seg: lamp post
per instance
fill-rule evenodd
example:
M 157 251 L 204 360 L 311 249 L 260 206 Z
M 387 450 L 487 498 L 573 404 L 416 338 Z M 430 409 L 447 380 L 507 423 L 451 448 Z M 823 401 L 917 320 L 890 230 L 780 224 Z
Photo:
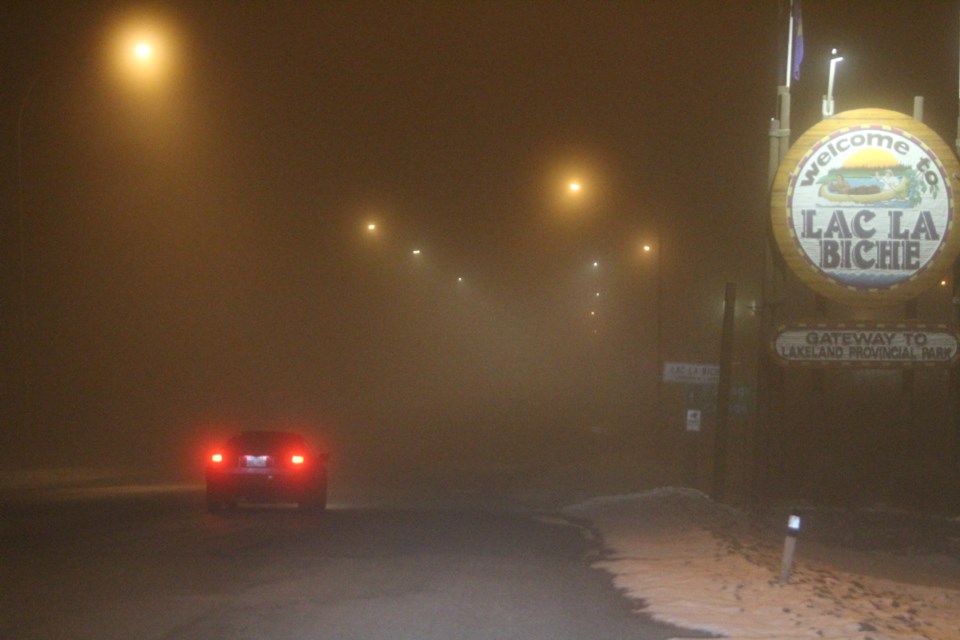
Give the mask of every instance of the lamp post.
M 19 316 L 18 320 L 20 375 L 21 392 L 20 397 L 20 405 L 21 419 L 24 427 L 29 427 L 32 422 L 32 409 L 28 352 L 30 342 L 27 337 L 27 292 L 26 288 L 27 272 L 26 247 L 26 195 L 24 163 L 24 123 L 28 114 L 28 106 L 32 98 L 36 87 L 44 74 L 42 70 L 34 76 L 24 94 L 17 113 L 16 132 L 16 155 L 18 262 L 18 292 Z M 144 75 L 154 76 L 163 66 L 158 59 L 159 42 L 141 37 L 131 39 L 128 34 L 125 41 L 113 53 L 114 60 L 128 71 Z
M 642 250 L 645 255 L 653 254 L 654 262 L 656 290 L 655 311 L 655 364 L 656 386 L 656 415 L 658 424 L 662 421 L 663 413 L 662 407 L 663 385 L 663 315 L 662 311 L 663 303 L 662 255 L 663 249 L 661 231 L 658 224 L 656 231 L 654 244 L 647 243 L 642 245 Z

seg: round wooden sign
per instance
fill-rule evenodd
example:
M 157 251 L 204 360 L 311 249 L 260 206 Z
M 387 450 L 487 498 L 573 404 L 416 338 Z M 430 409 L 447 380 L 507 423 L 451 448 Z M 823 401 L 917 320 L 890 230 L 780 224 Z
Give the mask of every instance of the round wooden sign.
M 823 296 L 848 305 L 877 307 L 899 303 L 915 297 L 936 282 L 960 253 L 960 233 L 955 226 L 956 192 L 960 182 L 960 166 L 950 148 L 929 127 L 905 114 L 879 109 L 863 109 L 844 112 L 815 125 L 798 138 L 781 164 L 773 185 L 771 205 L 774 236 L 789 268 L 806 284 Z

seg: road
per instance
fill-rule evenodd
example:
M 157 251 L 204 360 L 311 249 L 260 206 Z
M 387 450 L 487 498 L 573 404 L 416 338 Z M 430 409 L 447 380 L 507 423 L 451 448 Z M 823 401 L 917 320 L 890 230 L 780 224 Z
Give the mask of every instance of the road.
M 283 508 L 244 508 L 222 515 L 206 514 L 197 490 L 56 501 L 14 501 L 0 505 L 0 637 L 24 639 L 307 639 L 587 639 L 648 640 L 695 635 L 653 623 L 631 611 L 634 605 L 617 593 L 606 574 L 589 567 L 599 549 L 583 530 L 541 513 L 500 510 L 443 509 L 419 510 L 337 506 L 320 515 Z

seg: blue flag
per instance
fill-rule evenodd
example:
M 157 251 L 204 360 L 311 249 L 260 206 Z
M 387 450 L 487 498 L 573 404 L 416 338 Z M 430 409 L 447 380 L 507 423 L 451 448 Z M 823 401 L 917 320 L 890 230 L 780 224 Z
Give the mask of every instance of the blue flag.
M 793 30 L 793 52 L 792 73 L 794 79 L 799 80 L 800 76 L 800 67 L 804 53 L 804 47 L 803 30 L 801 14 L 801 0 L 791 0 L 791 14 L 794 25 Z

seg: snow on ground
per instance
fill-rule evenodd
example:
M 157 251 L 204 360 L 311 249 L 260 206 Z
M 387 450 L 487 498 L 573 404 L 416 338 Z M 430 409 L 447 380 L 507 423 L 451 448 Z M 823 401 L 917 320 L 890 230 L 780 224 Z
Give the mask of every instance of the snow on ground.
M 658 620 L 731 638 L 791 640 L 818 638 L 837 640 L 955 640 L 960 638 L 960 562 L 947 556 L 906 558 L 884 553 L 840 552 L 812 543 L 806 545 L 801 530 L 791 577 L 786 584 L 779 583 L 783 538 L 765 536 L 745 525 L 747 514 L 716 503 L 695 490 L 666 488 L 629 496 L 598 498 L 564 509 L 566 516 L 589 521 L 609 552 L 595 565 L 613 574 L 616 586 L 642 602 L 641 609 Z
M 737 509 L 715 503 L 696 490 L 666 488 L 628 496 L 597 498 L 564 509 L 565 517 L 587 521 L 600 536 L 607 551 L 595 565 L 613 574 L 615 585 L 640 602 L 639 608 L 655 618 L 679 626 L 740 640 L 799 640 L 809 638 L 835 640 L 960 640 L 960 522 L 949 523 L 946 536 L 940 528 L 932 532 L 937 539 L 948 538 L 942 549 L 931 549 L 922 536 L 904 536 L 913 523 L 899 521 L 863 544 L 862 532 L 854 536 L 822 517 L 818 535 L 802 529 L 791 579 L 785 585 L 778 582 L 786 519 L 771 528 Z M 61 469 L 52 471 L 0 474 L 0 495 L 32 491 L 47 499 L 148 490 L 200 490 L 200 484 L 162 485 L 114 470 Z M 877 550 L 876 538 L 897 539 L 896 553 Z M 872 528 L 875 518 L 865 524 Z

